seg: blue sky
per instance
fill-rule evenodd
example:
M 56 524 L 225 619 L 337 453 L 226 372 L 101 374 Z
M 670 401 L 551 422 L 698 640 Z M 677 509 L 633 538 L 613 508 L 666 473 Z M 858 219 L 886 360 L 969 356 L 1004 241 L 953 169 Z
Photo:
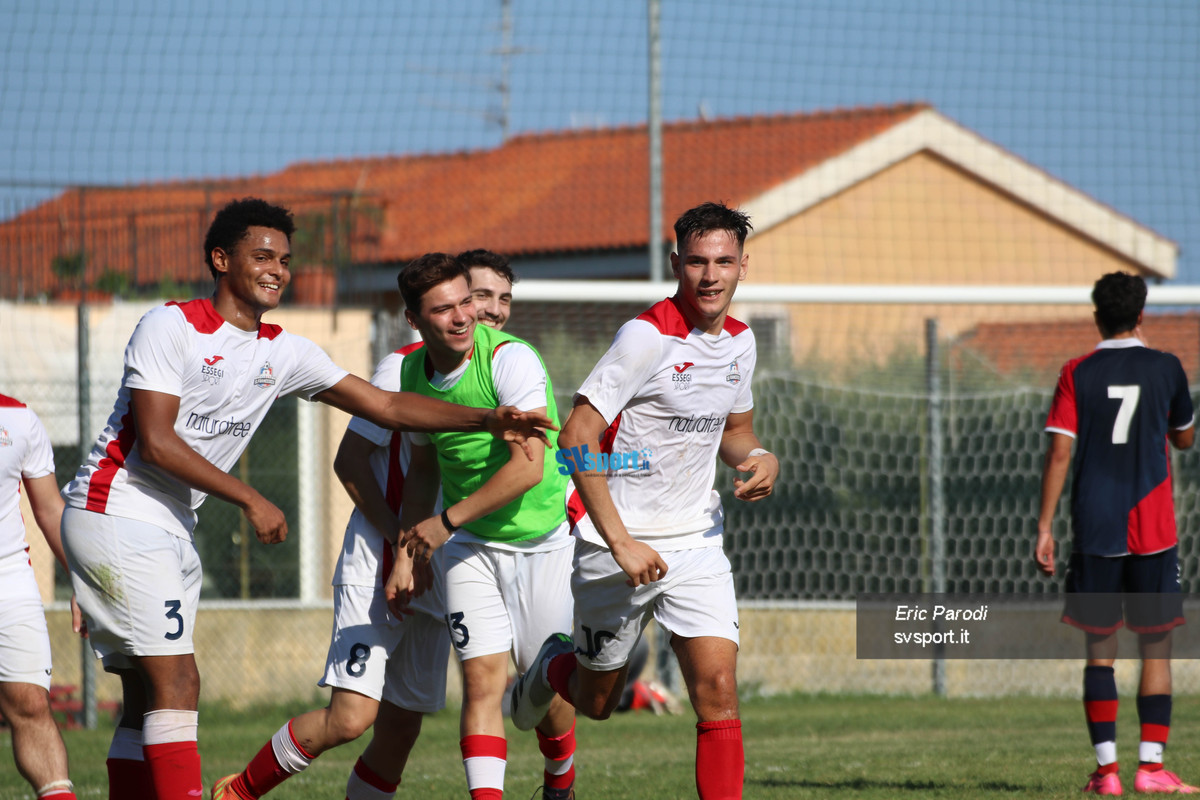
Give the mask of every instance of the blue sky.
M 299 160 L 490 147 L 501 142 L 501 129 L 485 116 L 500 109 L 501 56 L 500 0 L 452 0 L 440 4 L 311 0 L 195 3 L 131 0 L 106 3 L 0 0 L 4 20 L 0 115 L 0 216 L 69 183 L 118 183 L 269 172 Z M 985 4 L 954 0 L 662 0 L 663 110 L 667 120 L 822 109 L 921 100 L 1014 153 L 1181 244 L 1180 281 L 1200 284 L 1200 3 L 1195 0 L 1007 0 Z M 642 123 L 647 113 L 645 0 L 582 3 L 559 0 L 512 0 L 513 40 L 509 99 L 511 132 Z

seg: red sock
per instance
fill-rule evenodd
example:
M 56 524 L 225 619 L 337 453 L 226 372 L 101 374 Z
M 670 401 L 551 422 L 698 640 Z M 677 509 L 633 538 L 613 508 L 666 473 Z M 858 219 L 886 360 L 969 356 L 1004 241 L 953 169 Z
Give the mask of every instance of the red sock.
M 154 794 L 153 784 L 149 768 L 145 761 L 110 757 L 106 762 L 109 785 L 109 800 L 125 800 L 129 798 L 152 798 Z
M 290 721 L 280 728 L 260 750 L 242 772 L 231 782 L 230 787 L 238 796 L 248 798 L 258 798 L 272 790 L 288 778 L 307 767 L 315 757 L 303 750 L 293 736 Z M 282 752 L 288 764 L 281 763 L 278 752 Z
M 378 798 L 383 796 L 392 797 L 398 789 L 399 783 L 392 783 L 386 780 L 373 771 L 360 756 L 354 766 L 347 785 L 346 800 L 358 800 L 358 798 Z
M 460 744 L 470 797 L 474 800 L 502 800 L 507 747 L 506 740 L 502 737 L 482 735 L 469 735 L 461 739 Z
M 1096 772 L 1096 774 L 1103 775 L 1111 774 L 1119 772 L 1119 766 L 1118 762 L 1111 762 L 1110 764 L 1104 765 L 1098 765 Z
M 78 800 L 69 781 L 65 781 L 67 785 L 48 792 L 39 796 L 38 800 Z
M 574 702 L 570 695 L 569 684 L 570 677 L 577 669 L 577 659 L 575 653 L 566 653 L 555 657 L 547 667 L 547 683 L 555 692 L 567 702 L 574 706 Z
M 550 737 L 538 730 L 536 731 L 540 751 L 545 758 L 544 785 L 551 789 L 568 789 L 574 784 L 575 770 L 573 762 L 573 756 L 576 748 L 575 727 L 574 723 L 569 731 L 557 737 Z
M 143 744 L 144 759 L 148 766 L 157 800 L 193 800 L 203 795 L 203 785 L 201 775 L 201 763 L 196 741 L 179 741 L 160 744 Z
M 740 719 L 697 722 L 696 782 L 700 800 L 740 800 L 742 796 L 745 763 Z

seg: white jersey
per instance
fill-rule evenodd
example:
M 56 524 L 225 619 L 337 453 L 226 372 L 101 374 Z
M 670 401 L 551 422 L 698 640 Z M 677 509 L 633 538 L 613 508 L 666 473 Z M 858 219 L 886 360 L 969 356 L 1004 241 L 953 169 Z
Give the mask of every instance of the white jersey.
M 34 412 L 15 399 L 0 394 L 0 574 L 29 566 L 26 532 L 20 508 L 21 483 L 25 479 L 34 479 L 55 473 L 51 444 L 45 428 Z
M 753 409 L 751 385 L 756 358 L 754 333 L 743 323 L 727 316 L 722 331 L 712 335 L 691 327 L 674 297 L 658 303 L 620 328 L 611 346 L 576 393 L 595 407 L 609 425 L 600 441 L 603 458 L 576 448 L 556 452 L 561 472 L 607 467 L 607 482 L 616 507 L 630 535 L 663 551 L 719 545 L 724 519 L 719 494 L 713 489 L 717 456 L 727 416 Z M 607 546 L 587 515 L 573 484 L 568 490 L 568 520 L 575 535 L 596 545 Z
M 183 539 L 191 539 L 197 510 L 207 495 L 142 460 L 136 446 L 137 433 L 131 407 L 131 391 L 135 389 L 166 393 L 181 398 L 173 430 L 193 450 L 221 470 L 231 470 L 277 397 L 296 393 L 308 399 L 338 382 L 349 373 L 335 365 L 317 345 L 305 338 L 288 334 L 277 325 L 261 324 L 256 331 L 244 331 L 225 322 L 206 298 L 182 303 L 172 302 L 147 312 L 139 322 L 124 352 L 124 374 L 114 409 L 91 453 L 63 494 L 69 506 L 147 522 Z
M 381 591 L 391 571 L 393 563 L 392 546 L 356 506 L 351 516 L 344 535 L 343 547 L 334 572 L 333 585 L 353 585 L 371 587 Z M 349 430 L 377 445 L 369 458 L 370 467 L 393 513 L 399 514 L 403 495 L 404 482 L 411 460 L 411 434 L 382 428 L 360 417 L 354 417 L 348 425 Z M 400 369 L 404 356 L 423 346 L 421 341 L 401 348 L 380 361 L 372 378 L 372 384 L 387 391 L 400 391 Z M 444 583 L 439 549 L 435 554 L 434 589 L 413 600 L 413 608 L 441 617 L 444 613 Z M 441 495 L 439 489 L 434 508 L 436 514 L 441 508 Z

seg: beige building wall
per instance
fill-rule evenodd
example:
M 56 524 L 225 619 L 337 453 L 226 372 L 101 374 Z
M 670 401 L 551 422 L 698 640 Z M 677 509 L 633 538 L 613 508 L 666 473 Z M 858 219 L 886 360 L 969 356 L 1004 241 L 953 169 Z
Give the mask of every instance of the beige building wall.
M 1090 285 L 1102 274 L 1116 270 L 1141 271 L 1132 263 L 931 154 L 921 152 L 754 237 L 746 244 L 750 259 L 750 282 L 803 284 Z M 879 361 L 899 350 L 923 351 L 924 319 L 938 317 L 943 337 L 953 337 L 983 321 L 1090 318 L 1090 310 L 1080 306 L 955 306 L 931 305 L 800 305 L 776 308 L 789 318 L 792 353 L 798 358 L 817 357 L 838 362 L 853 356 Z

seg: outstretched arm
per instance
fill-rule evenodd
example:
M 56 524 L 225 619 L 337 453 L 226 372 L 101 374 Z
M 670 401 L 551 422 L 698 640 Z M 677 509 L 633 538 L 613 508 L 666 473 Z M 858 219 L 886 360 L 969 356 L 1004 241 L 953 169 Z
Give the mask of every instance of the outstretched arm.
M 1070 436 L 1058 433 L 1049 433 L 1050 441 L 1045 455 L 1042 476 L 1040 509 L 1037 527 L 1037 539 L 1035 547 L 1035 559 L 1038 569 L 1045 574 L 1051 576 L 1055 575 L 1055 544 L 1052 531 L 1052 524 L 1070 464 L 1072 440 Z
M 718 453 L 723 462 L 739 472 L 750 472 L 748 480 L 734 479 L 735 497 L 748 502 L 752 502 L 766 498 L 771 494 L 780 470 L 778 459 L 771 453 L 765 451 L 753 430 L 753 409 L 745 412 L 731 414 L 727 417 Z
M 538 439 L 549 445 L 542 428 L 557 429 L 557 425 L 543 412 L 521 412 L 509 406 L 488 409 L 460 406 L 415 393 L 385 391 L 354 375 L 347 375 L 335 385 L 317 394 L 313 398 L 390 429 L 426 432 L 459 431 L 487 431 L 504 440 L 521 446 L 530 460 L 534 457 L 534 449 L 526 445 L 529 439 Z
M 647 584 L 666 576 L 667 565 L 658 552 L 648 545 L 633 539 L 626 528 L 614 503 L 604 473 L 600 471 L 586 472 L 580 469 L 572 473 L 571 478 L 592 522 L 613 554 L 614 558 L 628 577 L 627 584 L 634 587 Z M 586 398 L 579 396 L 559 437 L 559 448 L 564 449 L 586 446 L 591 452 L 601 452 L 599 441 L 608 424 L 598 410 Z
M 174 425 L 179 409 L 179 396 L 147 390 L 132 389 L 131 394 L 131 407 L 137 434 L 137 449 L 143 460 L 187 485 L 238 506 L 254 529 L 260 543 L 283 542 L 287 534 L 287 523 L 283 513 L 253 488 L 217 467 L 196 452 L 175 433 Z

